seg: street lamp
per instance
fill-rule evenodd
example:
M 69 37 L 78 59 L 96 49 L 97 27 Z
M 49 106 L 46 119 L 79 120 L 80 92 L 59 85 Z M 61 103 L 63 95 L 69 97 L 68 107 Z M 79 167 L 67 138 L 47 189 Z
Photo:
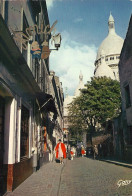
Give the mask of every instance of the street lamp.
M 56 49 L 49 49 L 52 50 L 58 50 L 58 49 L 60 46 L 62 38 L 61 40 L 61 34 L 59 33 L 57 34 L 53 36 L 52 35 L 52 39 L 51 43 L 55 42 L 54 43 L 54 45 Z

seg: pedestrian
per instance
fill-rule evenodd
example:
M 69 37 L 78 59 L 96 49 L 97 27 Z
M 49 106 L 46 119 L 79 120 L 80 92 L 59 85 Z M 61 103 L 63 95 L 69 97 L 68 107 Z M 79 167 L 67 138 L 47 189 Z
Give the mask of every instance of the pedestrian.
M 97 145 L 94 145 L 94 149 L 93 147 L 94 153 L 94 159 L 96 159 L 98 155 L 98 150 Z
M 68 159 L 71 160 L 71 147 L 69 143 L 68 148 L 67 152 L 68 150 L 67 155 Z
M 98 146 L 98 152 L 99 158 L 102 158 L 102 146 L 101 142 Z
M 60 163 L 61 164 L 65 163 L 63 162 L 63 158 L 66 158 L 66 151 L 65 144 L 61 142 L 61 139 L 60 138 L 58 144 L 57 144 L 55 149 L 56 153 L 56 159 L 58 159 L 59 157 Z
M 70 152 L 71 156 L 71 160 L 73 160 L 74 154 L 75 153 L 71 150 Z
M 85 150 L 83 146 L 82 145 L 81 152 L 82 157 L 84 157 L 85 153 Z

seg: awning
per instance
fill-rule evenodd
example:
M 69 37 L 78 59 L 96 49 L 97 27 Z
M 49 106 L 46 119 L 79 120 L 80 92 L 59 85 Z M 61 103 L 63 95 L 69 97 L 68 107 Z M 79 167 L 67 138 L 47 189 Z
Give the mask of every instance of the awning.
M 56 110 L 55 102 L 52 96 L 52 95 L 44 93 L 45 92 L 39 92 L 41 93 L 36 93 L 36 101 L 38 105 L 40 111 L 50 111 L 57 114 L 57 108 Z
M 10 89 L 4 82 L 4 80 L 3 82 L 0 78 L 0 96 L 5 97 L 13 97 L 13 94 Z

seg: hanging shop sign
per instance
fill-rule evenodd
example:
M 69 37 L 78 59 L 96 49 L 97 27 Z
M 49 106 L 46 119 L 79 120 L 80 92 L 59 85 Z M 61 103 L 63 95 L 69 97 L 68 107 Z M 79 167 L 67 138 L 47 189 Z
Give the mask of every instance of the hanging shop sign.
M 40 30 L 39 27 L 37 25 L 31 26 L 27 28 L 26 27 L 25 33 L 17 31 L 13 31 L 14 38 L 17 43 L 21 43 L 24 50 L 27 50 L 28 46 L 28 44 L 31 44 L 31 53 L 33 58 L 44 59 L 48 58 L 50 54 L 51 50 L 49 48 L 48 38 L 52 31 L 54 33 L 51 36 L 52 41 L 54 41 L 55 33 L 56 29 L 55 28 L 56 23 L 57 25 L 57 21 L 55 21 L 51 27 L 50 29 L 50 25 L 47 25 L 44 29 L 44 25 L 42 23 Z M 39 43 L 38 41 L 32 41 L 33 37 L 34 36 L 38 37 L 40 35 L 44 35 L 44 42 L 40 44 Z

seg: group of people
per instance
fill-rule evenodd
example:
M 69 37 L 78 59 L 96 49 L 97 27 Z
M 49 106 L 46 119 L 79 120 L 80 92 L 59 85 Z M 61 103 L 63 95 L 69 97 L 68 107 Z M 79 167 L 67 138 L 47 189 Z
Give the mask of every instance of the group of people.
M 70 147 L 70 145 L 67 147 L 61 140 L 60 138 L 59 141 L 55 148 L 56 157 L 57 161 L 59 158 L 60 164 L 63 164 L 64 163 L 63 160 L 64 159 L 67 157 L 68 159 L 73 160 L 73 157 L 78 156 L 78 151 L 74 148 L 76 147 Z M 80 154 L 83 158 L 86 153 L 84 148 L 83 145 L 80 149 Z
M 80 156 L 84 157 L 86 154 L 86 152 L 82 144 L 81 148 L 80 149 L 77 145 L 77 148 L 73 147 L 70 147 L 70 145 L 66 146 L 61 140 L 60 138 L 59 141 L 55 148 L 56 157 L 57 161 L 59 158 L 60 164 L 61 164 L 65 163 L 63 161 L 63 159 L 67 158 L 71 160 L 73 160 L 73 157 L 78 156 L 76 157 Z M 100 158 L 106 154 L 104 150 L 105 148 L 102 147 L 102 144 L 98 144 L 100 145 L 95 145 L 92 147 L 93 151 L 92 149 L 93 153 L 93 158 L 96 159 Z

